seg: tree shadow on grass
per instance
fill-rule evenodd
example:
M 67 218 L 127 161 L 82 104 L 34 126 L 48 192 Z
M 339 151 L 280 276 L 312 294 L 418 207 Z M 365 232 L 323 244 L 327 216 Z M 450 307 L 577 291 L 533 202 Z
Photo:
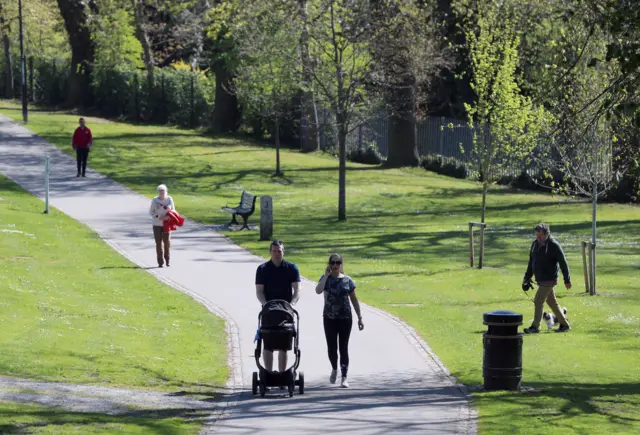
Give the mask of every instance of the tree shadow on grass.
M 65 427 L 75 427 L 76 431 L 80 427 L 87 427 L 87 431 L 92 425 L 96 428 L 111 424 L 121 427 L 126 424 L 149 433 L 164 435 L 172 435 L 176 433 L 175 425 L 168 421 L 163 421 L 178 418 L 186 420 L 204 419 L 217 409 L 213 404 L 209 410 L 205 408 L 196 410 L 186 409 L 135 410 L 127 413 L 112 415 L 97 413 L 88 413 L 67 411 L 56 408 L 12 411 L 0 411 L 0 418 L 12 420 L 27 420 L 23 422 L 9 423 L 0 425 L 0 434 L 23 434 L 45 429 L 54 430 L 61 430 Z
M 149 270 L 156 269 L 159 267 L 153 266 L 149 267 L 137 266 L 102 266 L 104 267 L 99 267 L 100 270 L 123 269 L 131 269 L 136 270 L 134 269 L 145 270 Z
M 528 418 L 537 415 L 544 411 L 540 407 L 540 396 L 554 399 L 561 405 L 555 412 L 545 414 L 545 423 L 549 429 L 568 429 L 572 428 L 570 420 L 591 415 L 597 415 L 603 417 L 608 425 L 615 425 L 619 429 L 624 429 L 626 433 L 634 433 L 640 425 L 640 416 L 632 410 L 637 410 L 640 406 L 640 382 L 598 384 L 594 383 L 561 383 L 527 382 L 525 386 L 534 389 L 534 392 L 505 392 L 498 395 L 494 393 L 480 392 L 473 393 L 474 401 L 482 406 L 486 402 L 501 402 L 513 406 L 512 408 L 517 415 L 513 419 Z M 497 425 L 506 423 L 503 417 L 480 416 L 480 421 L 484 428 L 493 433 L 506 433 L 511 427 L 501 427 Z M 615 432 L 616 428 L 612 426 L 606 426 L 610 431 Z M 620 405 L 624 403 L 628 408 L 627 412 Z

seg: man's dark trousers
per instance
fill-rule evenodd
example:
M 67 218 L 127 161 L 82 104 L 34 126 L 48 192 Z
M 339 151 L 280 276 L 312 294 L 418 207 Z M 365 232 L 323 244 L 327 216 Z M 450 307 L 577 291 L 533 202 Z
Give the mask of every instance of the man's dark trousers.
M 77 161 L 77 169 L 78 175 L 82 174 L 84 177 L 86 170 L 87 162 L 89 153 L 89 149 L 87 148 L 78 148 L 76 149 Z

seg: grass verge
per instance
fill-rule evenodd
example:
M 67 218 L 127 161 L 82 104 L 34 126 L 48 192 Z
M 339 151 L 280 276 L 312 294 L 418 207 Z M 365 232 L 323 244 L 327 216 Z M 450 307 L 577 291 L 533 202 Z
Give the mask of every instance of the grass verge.
M 87 228 L 53 208 L 50 215 L 42 215 L 42 202 L 0 176 L 0 278 L 2 293 L 0 300 L 0 375 L 74 383 L 132 387 L 159 390 L 210 391 L 223 386 L 227 378 L 226 339 L 223 322 L 187 296 L 159 282 L 143 270 L 137 268 L 114 251 Z M 82 433 L 90 433 L 105 422 L 116 424 L 115 418 L 77 413 L 73 415 L 31 406 L 28 412 L 18 405 L 0 403 L 0 433 L 11 433 L 11 427 L 17 430 L 30 421 L 46 426 L 82 427 Z M 132 417 L 117 424 L 145 427 L 149 423 L 145 433 L 161 433 L 152 429 L 155 425 L 171 431 L 173 427 L 197 432 L 200 423 L 160 415 L 157 421 L 151 423 L 151 417 Z
M 272 177 L 275 157 L 272 149 L 247 144 L 239 139 L 202 137 L 193 131 L 153 126 L 140 126 L 89 119 L 96 140 L 90 166 L 137 191 L 150 196 L 158 183 L 167 183 L 180 211 L 202 223 L 223 224 L 230 218 L 219 207 L 239 201 L 241 189 L 274 198 L 275 236 L 284 239 L 288 258 L 298 263 L 303 274 L 312 278 L 319 276 L 330 252 L 337 251 L 345 256 L 345 270 L 356 280 L 362 300 L 397 315 L 416 328 L 455 376 L 469 386 L 482 385 L 482 312 L 504 308 L 524 313 L 528 323 L 534 307 L 520 289 L 534 224 L 546 220 L 566 250 L 573 275 L 574 290 L 557 289 L 562 304 L 568 307 L 573 330 L 564 335 L 546 333 L 526 338 L 524 350 L 524 382 L 536 392 L 474 392 L 474 401 L 480 413 L 480 433 L 537 433 L 555 429 L 568 433 L 634 433 L 640 430 L 640 367 L 637 363 L 640 331 L 640 291 L 636 281 L 640 270 L 640 208 L 633 206 L 606 204 L 599 207 L 599 297 L 584 296 L 578 244 L 590 236 L 590 205 L 565 198 L 494 188 L 489 195 L 485 270 L 479 271 L 468 268 L 467 222 L 479 220 L 480 190 L 477 183 L 434 175 L 419 169 L 387 170 L 349 163 L 347 178 L 348 222 L 337 222 L 337 161 L 323 154 L 304 155 L 290 150 L 282 153 L 283 178 Z M 29 127 L 66 151 L 78 116 L 44 112 L 32 112 Z M 265 255 L 268 243 L 258 241 L 256 232 L 224 232 L 254 252 Z M 7 103 L 0 111 L 18 120 L 20 113 Z

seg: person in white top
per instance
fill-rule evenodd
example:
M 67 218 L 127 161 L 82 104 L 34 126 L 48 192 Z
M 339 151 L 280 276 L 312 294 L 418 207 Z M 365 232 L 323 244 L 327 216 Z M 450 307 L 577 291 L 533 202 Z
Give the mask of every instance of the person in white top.
M 158 266 L 162 268 L 165 262 L 168 268 L 170 265 L 170 232 L 164 232 L 164 221 L 168 218 L 167 213 L 171 210 L 175 210 L 175 206 L 172 198 L 168 194 L 168 190 L 166 185 L 162 184 L 157 187 L 158 196 L 152 199 L 149 212 L 153 223 L 153 232 L 155 241 Z

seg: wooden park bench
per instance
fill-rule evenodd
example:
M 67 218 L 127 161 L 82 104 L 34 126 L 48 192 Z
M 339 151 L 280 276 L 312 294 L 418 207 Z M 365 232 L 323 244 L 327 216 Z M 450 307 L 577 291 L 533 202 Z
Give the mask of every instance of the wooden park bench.
M 232 213 L 232 219 L 229 225 L 237 225 L 239 224 L 236 219 L 237 214 L 242 217 L 244 221 L 244 223 L 241 229 L 249 229 L 247 223 L 248 219 L 255 211 L 255 205 L 257 197 L 243 190 L 241 197 L 240 204 L 236 207 L 230 207 L 226 206 L 221 209 L 227 212 Z

